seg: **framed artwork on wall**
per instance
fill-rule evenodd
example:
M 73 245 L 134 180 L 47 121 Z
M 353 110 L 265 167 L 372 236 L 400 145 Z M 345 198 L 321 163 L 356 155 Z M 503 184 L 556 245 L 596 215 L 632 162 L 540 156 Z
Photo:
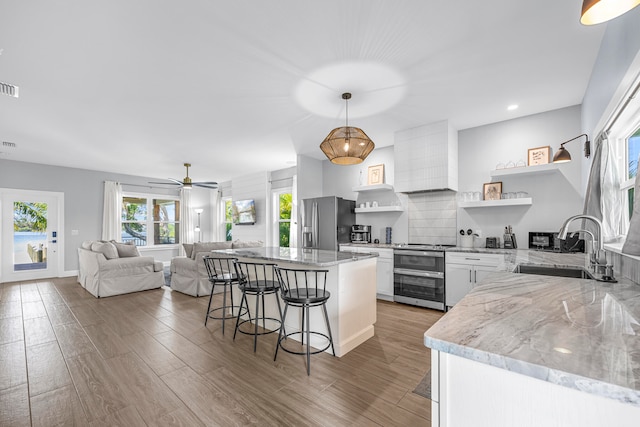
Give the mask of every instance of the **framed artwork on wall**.
M 384 184 L 384 164 L 379 165 L 369 166 L 368 169 L 368 179 L 367 184 L 369 185 Z
M 494 182 L 490 183 L 485 183 L 483 187 L 483 200 L 500 200 L 502 192 L 502 182 Z
M 547 164 L 549 163 L 550 155 L 550 146 L 546 146 L 542 147 L 533 148 L 528 150 L 528 166 Z

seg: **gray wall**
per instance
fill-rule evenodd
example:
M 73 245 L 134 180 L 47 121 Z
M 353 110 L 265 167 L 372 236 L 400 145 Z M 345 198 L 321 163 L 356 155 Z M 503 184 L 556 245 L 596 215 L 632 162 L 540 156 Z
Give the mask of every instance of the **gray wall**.
M 582 212 L 583 194 L 580 188 L 582 164 L 582 144 L 578 141 L 566 146 L 574 161 L 560 165 L 560 173 L 551 174 L 505 177 L 494 181 L 503 181 L 503 192 L 526 191 L 533 200 L 533 205 L 527 206 L 458 209 L 458 228 L 482 230 L 484 237 L 501 237 L 505 226 L 512 224 L 520 247 L 526 247 L 529 231 L 556 231 L 567 217 Z M 461 192 L 482 191 L 484 183 L 491 182 L 490 171 L 495 169 L 498 162 L 506 163 L 510 161 L 516 162 L 521 159 L 527 162 L 528 148 L 551 145 L 551 157 L 559 147 L 559 143 L 582 133 L 580 105 L 465 130 L 459 132 L 459 188 Z M 484 239 L 477 239 L 476 246 L 484 244 Z
M 63 238 L 65 256 L 64 268 L 67 273 L 71 273 L 78 269 L 77 249 L 83 241 L 101 239 L 104 180 L 122 182 L 124 191 L 141 192 L 162 195 L 180 195 L 176 189 L 150 188 L 148 182 L 156 179 L 105 172 L 13 161 L 0 159 L 0 187 L 5 188 L 63 192 L 65 197 L 64 216 L 65 234 Z M 207 219 L 211 214 L 211 204 L 208 190 L 195 188 L 192 192 L 192 206 L 205 209 L 201 218 L 203 225 L 207 225 Z M 173 248 L 141 252 L 146 255 L 153 255 L 158 261 L 169 262 L 172 256 L 177 255 L 177 250 Z M 78 235 L 72 237 L 71 230 L 78 230 Z M 207 234 L 211 230 L 204 230 Z M 125 184 L 138 184 L 133 186 Z

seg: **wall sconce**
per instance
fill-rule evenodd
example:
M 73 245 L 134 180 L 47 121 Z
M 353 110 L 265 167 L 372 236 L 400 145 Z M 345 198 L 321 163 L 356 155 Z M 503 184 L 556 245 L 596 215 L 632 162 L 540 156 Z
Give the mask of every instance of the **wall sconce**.
M 197 214 L 197 224 L 194 230 L 198 235 L 198 242 L 202 241 L 201 240 L 201 226 L 200 217 L 203 210 L 202 208 L 198 208 L 194 210 Z
M 586 140 L 584 146 L 584 153 L 586 158 L 590 158 L 590 142 L 588 137 L 585 133 L 580 135 L 562 143 L 561 143 L 560 147 L 554 155 L 553 159 L 553 163 L 565 163 L 571 161 L 571 155 L 564 147 L 565 144 L 572 141 L 584 136 Z

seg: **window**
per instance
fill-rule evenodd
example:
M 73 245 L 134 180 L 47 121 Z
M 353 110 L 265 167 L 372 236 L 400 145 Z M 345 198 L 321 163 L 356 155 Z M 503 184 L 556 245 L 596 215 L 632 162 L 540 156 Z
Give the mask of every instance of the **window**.
M 291 214 L 292 206 L 292 194 L 290 189 L 283 189 L 273 192 L 274 198 L 274 216 L 275 220 L 274 227 L 274 237 L 277 242 L 279 247 L 290 247 L 290 241 Z
M 628 216 L 627 218 L 629 221 L 633 213 L 634 195 L 634 186 L 638 168 L 638 158 L 640 154 L 640 128 L 636 128 L 632 135 L 625 140 L 625 150 L 626 166 L 624 170 L 625 172 L 625 179 L 624 179 L 621 187 L 622 191 L 626 193 L 626 197 L 627 209 L 625 210 Z
M 124 195 L 122 201 L 122 233 L 121 241 L 126 242 L 133 241 L 136 246 L 148 246 L 155 245 L 176 244 L 180 242 L 179 233 L 179 223 L 180 201 L 166 196 L 162 199 L 144 195 Z
M 232 209 L 232 198 L 222 198 L 222 205 L 224 210 L 223 215 L 221 215 L 224 220 L 222 223 L 223 230 L 225 237 L 225 241 L 232 241 L 233 212 Z

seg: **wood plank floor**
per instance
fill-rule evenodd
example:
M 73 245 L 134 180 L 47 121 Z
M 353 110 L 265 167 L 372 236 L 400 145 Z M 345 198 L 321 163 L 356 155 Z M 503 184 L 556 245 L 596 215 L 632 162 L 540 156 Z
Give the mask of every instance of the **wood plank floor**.
M 423 333 L 443 315 L 438 311 L 379 301 L 374 337 L 340 359 L 325 353 L 312 356 L 311 377 L 307 377 L 304 358 L 281 351 L 275 363 L 273 357 L 277 335 L 259 336 L 257 353 L 252 352 L 252 338 L 241 334 L 233 341 L 232 326 L 222 335 L 220 321 L 211 320 L 203 327 L 208 297 L 193 298 L 166 288 L 100 299 L 94 298 L 71 278 L 0 284 L 0 426 L 88 425 L 93 426 L 198 426 L 266 425 L 345 426 L 426 426 L 430 424 L 430 401 L 412 392 L 430 367 L 429 353 L 423 345 Z

